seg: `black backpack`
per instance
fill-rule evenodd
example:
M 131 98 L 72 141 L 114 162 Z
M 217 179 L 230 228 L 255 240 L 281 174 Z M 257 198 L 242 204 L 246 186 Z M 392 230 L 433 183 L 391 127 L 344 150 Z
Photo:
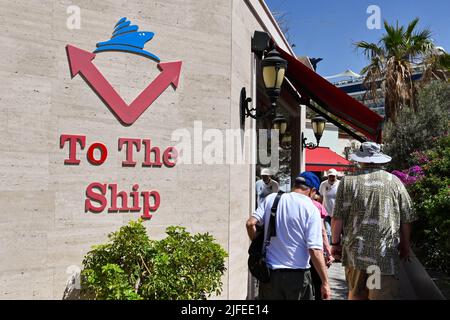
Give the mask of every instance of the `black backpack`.
M 248 262 L 248 267 L 251 273 L 255 278 L 261 282 L 266 283 L 270 282 L 270 270 L 266 263 L 266 248 L 269 244 L 272 237 L 276 236 L 276 222 L 275 220 L 278 204 L 282 194 L 285 192 L 279 191 L 273 203 L 271 210 L 271 215 L 269 220 L 267 241 L 264 241 L 265 238 L 264 233 L 264 227 L 257 227 L 257 234 L 255 238 L 251 243 L 248 251 L 249 255 Z

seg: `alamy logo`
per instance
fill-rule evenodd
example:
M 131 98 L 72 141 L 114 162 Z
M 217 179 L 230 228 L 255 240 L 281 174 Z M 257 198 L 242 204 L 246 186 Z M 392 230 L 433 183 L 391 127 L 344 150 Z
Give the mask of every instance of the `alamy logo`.
M 367 268 L 367 274 L 369 275 L 366 282 L 366 286 L 369 290 L 373 290 L 377 289 L 377 290 L 381 289 L 381 271 L 380 267 L 375 265 L 372 265 Z
M 72 78 L 79 74 L 83 77 L 93 90 L 108 107 L 115 116 L 125 125 L 132 125 L 142 114 L 171 84 L 177 89 L 178 86 L 182 63 L 181 61 L 161 63 L 159 57 L 152 53 L 143 49 L 145 44 L 153 38 L 154 32 L 140 31 L 138 25 L 131 25 L 130 21 L 123 17 L 116 24 L 110 40 L 97 43 L 97 49 L 92 53 L 78 48 L 72 45 L 67 45 L 66 48 Z M 161 72 L 135 99 L 129 106 L 101 73 L 93 63 L 97 53 L 105 52 L 106 51 L 117 51 L 138 54 L 156 61 Z
M 371 30 L 377 30 L 381 29 L 381 10 L 379 6 L 375 5 L 370 5 L 367 9 L 367 13 L 371 15 L 367 18 L 366 24 L 368 29 Z

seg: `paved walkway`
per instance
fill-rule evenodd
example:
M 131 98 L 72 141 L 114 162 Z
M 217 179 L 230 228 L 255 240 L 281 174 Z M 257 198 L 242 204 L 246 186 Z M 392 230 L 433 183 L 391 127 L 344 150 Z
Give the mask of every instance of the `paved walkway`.
M 399 299 L 404 300 L 429 299 L 444 299 L 444 298 L 435 285 L 429 276 L 420 264 L 415 256 L 413 255 L 411 260 L 413 261 L 406 264 L 402 263 L 401 262 L 399 275 L 400 281 L 400 295 Z M 333 263 L 331 267 L 328 269 L 328 273 L 332 295 L 331 300 L 347 300 L 348 294 L 347 284 L 345 278 L 345 270 L 341 263 Z M 252 288 L 256 288 L 256 280 L 252 277 L 255 282 Z
M 345 278 L 345 270 L 341 263 L 334 263 L 328 270 L 328 274 L 330 282 L 330 286 L 332 291 L 332 300 L 347 300 L 348 292 L 347 284 Z M 414 300 L 418 298 L 415 294 L 415 291 L 406 274 L 403 263 L 400 266 L 400 272 L 399 274 L 401 287 L 400 291 L 400 295 L 399 299 L 404 300 Z
M 400 264 L 399 276 L 400 280 L 400 295 L 397 299 L 404 300 L 431 299 L 444 299 L 441 292 L 439 290 L 435 285 L 421 264 L 413 254 L 410 262 Z M 332 292 L 332 300 L 346 300 L 348 293 L 347 285 L 345 279 L 345 271 L 341 263 L 334 263 L 328 270 L 328 274 L 330 281 L 330 285 Z
M 330 287 L 332 292 L 332 300 L 346 300 L 348 295 L 347 284 L 345 278 L 345 274 L 344 267 L 342 267 L 341 263 L 334 263 L 328 270 L 328 274 L 330 283 Z M 257 290 L 257 282 L 254 277 L 250 277 L 252 282 L 250 286 L 251 290 L 250 295 L 250 297 L 255 297 Z
M 331 267 L 328 270 L 328 274 L 330 283 L 330 287 L 332 292 L 332 300 L 346 300 L 348 293 L 347 284 L 345 278 L 345 273 L 344 268 L 341 263 L 333 263 Z

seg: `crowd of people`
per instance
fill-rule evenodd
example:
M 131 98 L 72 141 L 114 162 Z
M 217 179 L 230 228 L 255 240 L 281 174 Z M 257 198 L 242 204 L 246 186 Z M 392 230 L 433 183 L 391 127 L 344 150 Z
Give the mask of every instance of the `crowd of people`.
M 264 249 L 265 258 L 270 271 L 270 281 L 266 283 L 259 283 L 258 299 L 317 300 L 332 298 L 332 290 L 328 276 L 328 267 L 337 262 L 343 262 L 348 289 L 348 299 L 355 300 L 398 299 L 400 291 L 399 270 L 400 259 L 409 259 L 411 222 L 415 220 L 411 199 L 405 187 L 397 177 L 383 170 L 383 165 L 391 161 L 390 157 L 382 152 L 380 145 L 372 142 L 363 142 L 359 150 L 349 156 L 358 166 L 358 170 L 339 179 L 336 169 L 327 170 L 326 180 L 321 183 L 317 174 L 312 172 L 301 172 L 294 181 L 292 191 L 282 194 L 276 207 L 275 220 L 276 235 L 265 241 L 269 244 Z M 256 237 L 258 225 L 267 236 L 267 227 L 271 214 L 271 210 L 279 188 L 278 184 L 272 179 L 270 170 L 266 168 L 261 171 L 262 179 L 257 182 L 256 187 L 258 207 L 245 224 L 249 236 L 252 240 Z

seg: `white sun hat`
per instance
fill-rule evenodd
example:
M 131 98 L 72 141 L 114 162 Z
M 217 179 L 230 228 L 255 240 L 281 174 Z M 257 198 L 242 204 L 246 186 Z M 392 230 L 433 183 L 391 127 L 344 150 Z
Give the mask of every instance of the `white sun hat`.
M 332 176 L 337 176 L 338 173 L 336 169 L 332 168 L 327 171 L 327 176 L 334 175 Z
M 270 169 L 266 168 L 265 168 L 261 170 L 261 176 L 267 175 L 265 176 L 271 176 L 271 172 Z
M 381 145 L 373 142 L 363 142 L 359 150 L 350 155 L 350 159 L 362 163 L 368 163 L 381 164 L 390 162 L 392 159 L 391 157 L 381 152 Z

